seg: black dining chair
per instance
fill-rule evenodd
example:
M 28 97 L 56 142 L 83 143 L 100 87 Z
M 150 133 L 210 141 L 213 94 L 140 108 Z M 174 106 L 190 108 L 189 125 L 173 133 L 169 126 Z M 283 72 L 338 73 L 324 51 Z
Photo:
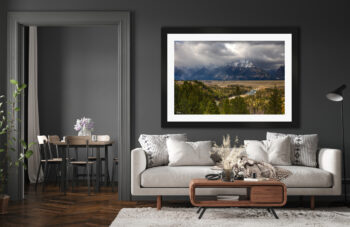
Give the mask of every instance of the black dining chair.
M 108 152 L 104 157 L 100 157 L 100 162 L 101 160 L 99 167 L 100 165 L 101 180 L 104 179 L 105 175 L 106 174 L 107 174 L 107 178 L 110 183 L 110 178 L 108 168 L 109 170 Z M 108 135 L 97 135 L 96 137 L 97 141 L 110 141 L 110 136 Z M 92 149 L 91 148 L 91 152 L 88 158 L 91 161 L 97 161 L 97 159 L 96 155 Z M 102 162 L 104 162 L 104 174 L 102 171 Z M 99 152 L 99 149 L 98 151 L 95 152 Z M 97 147 L 96 149 L 98 149 Z
M 97 162 L 88 159 L 89 155 L 89 151 L 90 147 L 89 148 L 90 137 L 88 136 L 68 136 L 66 137 L 67 147 L 68 157 L 69 161 L 68 162 L 70 170 L 72 177 L 72 193 L 74 190 L 74 186 L 78 177 L 78 176 L 77 172 L 79 167 L 81 167 L 85 168 L 87 180 L 88 188 L 88 195 L 90 195 L 90 191 L 91 175 L 93 165 Z M 70 148 L 74 147 L 75 146 L 84 146 L 86 151 L 86 160 L 72 160 L 70 157 L 69 152 Z M 96 183 L 95 185 L 95 192 L 96 190 Z M 65 180 L 68 180 L 68 176 L 67 179 Z
M 56 177 L 57 179 L 57 174 L 59 174 L 59 168 L 62 163 L 62 159 L 54 156 L 51 151 L 49 147 L 48 140 L 47 136 L 41 135 L 37 137 L 39 148 L 40 162 L 37 174 L 35 186 L 35 191 L 37 191 L 37 186 L 39 178 L 40 172 L 42 169 L 44 176 L 42 189 L 44 192 L 45 188 L 45 185 L 47 182 L 50 175 L 51 167 L 55 165 L 56 173 Z

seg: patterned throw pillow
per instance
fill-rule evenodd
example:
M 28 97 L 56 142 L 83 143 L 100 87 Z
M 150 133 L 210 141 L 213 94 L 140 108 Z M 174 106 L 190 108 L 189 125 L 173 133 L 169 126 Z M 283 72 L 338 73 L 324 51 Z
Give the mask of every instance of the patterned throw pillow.
M 143 150 L 145 151 L 147 159 L 147 168 L 149 168 L 159 166 L 166 165 L 169 163 L 169 159 L 167 147 L 166 142 L 167 138 L 171 138 L 175 140 L 184 141 L 188 140 L 187 139 L 186 134 L 178 134 L 156 135 L 151 135 L 141 134 L 139 138 L 139 142 Z
M 279 133 L 267 132 L 266 140 L 271 140 L 276 140 L 275 139 L 287 136 L 291 138 L 291 160 L 293 165 L 299 165 L 303 166 L 316 167 L 317 165 L 317 161 L 316 157 L 318 146 L 318 134 L 304 135 L 285 134 Z

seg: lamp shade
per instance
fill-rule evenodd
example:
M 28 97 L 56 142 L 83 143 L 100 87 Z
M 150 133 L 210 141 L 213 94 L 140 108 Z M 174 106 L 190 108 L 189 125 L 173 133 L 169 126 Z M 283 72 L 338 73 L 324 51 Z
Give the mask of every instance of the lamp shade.
M 343 91 L 346 87 L 346 85 L 344 84 L 342 85 L 336 89 L 330 92 L 326 95 L 327 99 L 331 100 L 332 101 L 338 102 L 343 100 Z

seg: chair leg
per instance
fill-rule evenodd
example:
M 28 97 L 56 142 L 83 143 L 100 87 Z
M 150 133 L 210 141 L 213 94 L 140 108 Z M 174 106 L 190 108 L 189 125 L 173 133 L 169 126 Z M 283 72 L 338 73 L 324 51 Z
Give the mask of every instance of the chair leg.
M 162 206 L 162 197 L 161 196 L 157 196 L 157 210 L 160 210 Z
M 37 192 L 37 186 L 40 172 L 42 165 L 42 163 L 40 162 L 37 173 L 36 181 L 35 186 L 35 192 Z
M 106 183 L 105 185 L 109 185 L 111 182 L 111 181 L 109 173 L 109 167 L 108 154 L 106 154 L 105 161 L 105 174 L 106 174 L 105 178 L 106 180 L 107 178 Z
M 48 166 L 47 162 L 45 162 L 44 167 L 44 175 L 43 179 L 44 177 L 43 182 L 42 190 L 44 193 L 45 188 L 45 184 L 47 179 L 48 172 L 47 174 L 48 170 Z
M 112 173 L 111 183 L 112 185 L 112 192 L 114 192 L 114 182 L 115 168 L 116 164 L 114 163 L 113 162 Z
M 76 180 L 76 166 L 72 165 L 71 168 L 72 181 L 71 186 L 72 184 L 72 192 L 74 192 L 74 188 Z
M 90 168 L 89 163 L 86 167 L 87 172 L 87 176 L 88 190 L 88 195 L 90 195 Z
M 79 187 L 80 183 L 79 185 L 79 169 L 77 165 L 75 173 L 75 186 L 78 187 Z
M 59 165 L 55 164 L 55 186 L 57 186 L 58 182 L 58 171 L 59 173 L 58 169 L 58 166 Z
M 311 196 L 310 199 L 310 206 L 311 210 L 314 210 L 315 208 L 315 196 Z
M 72 167 L 72 165 L 68 163 L 67 162 L 66 171 L 65 179 L 62 179 L 65 181 L 65 185 L 61 186 L 63 187 L 63 190 L 66 194 L 66 190 L 68 187 L 68 180 L 70 175 L 70 171 Z
M 97 187 L 97 172 L 95 171 L 95 175 L 94 188 L 95 193 L 97 193 L 98 188 Z M 91 173 L 93 169 L 93 165 L 91 165 Z M 96 170 L 96 162 L 95 164 L 95 170 Z

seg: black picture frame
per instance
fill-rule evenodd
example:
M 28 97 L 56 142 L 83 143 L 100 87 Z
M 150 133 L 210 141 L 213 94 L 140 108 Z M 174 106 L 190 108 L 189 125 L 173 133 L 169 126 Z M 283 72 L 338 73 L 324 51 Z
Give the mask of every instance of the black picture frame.
M 228 128 L 236 127 L 243 128 L 241 127 L 252 128 L 288 128 L 292 127 L 295 128 L 299 127 L 299 36 L 300 32 L 298 27 L 163 27 L 161 30 L 161 128 Z M 168 79 L 167 73 L 168 69 L 167 49 L 168 41 L 168 34 L 201 34 L 204 33 L 218 33 L 216 34 L 225 33 L 229 33 L 260 34 L 292 34 L 292 85 L 292 120 L 288 122 L 216 122 L 207 121 L 203 122 L 169 122 L 167 118 L 167 97 L 168 91 L 167 87 Z

